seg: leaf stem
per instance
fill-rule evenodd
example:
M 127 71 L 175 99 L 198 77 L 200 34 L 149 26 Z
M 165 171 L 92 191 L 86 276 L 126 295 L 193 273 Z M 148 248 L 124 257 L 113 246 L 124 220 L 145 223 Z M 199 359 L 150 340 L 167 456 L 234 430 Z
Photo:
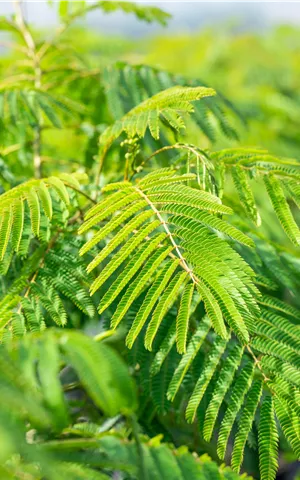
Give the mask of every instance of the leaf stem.
M 69 188 L 73 190 L 79 194 L 83 196 L 91 202 L 91 203 L 96 204 L 97 202 L 96 200 L 91 197 L 83 191 L 77 188 L 70 184 L 65 182 L 65 183 Z
M 154 157 L 166 151 L 176 149 L 183 149 L 188 150 L 188 151 L 193 153 L 198 159 L 199 157 L 201 161 L 204 165 L 204 162 L 202 158 L 201 159 L 201 153 L 198 152 L 196 148 L 191 145 L 181 144 L 177 143 L 173 145 L 168 145 L 161 148 L 155 151 L 142 162 L 139 166 L 143 166 L 150 160 Z M 202 153 L 203 156 L 205 154 L 203 153 Z
M 99 159 L 99 161 L 95 179 L 95 189 L 94 196 L 95 200 L 97 199 L 99 183 L 100 183 L 100 179 L 104 163 L 105 158 L 108 150 L 110 146 L 110 144 L 104 148 L 100 148 Z
M 270 380 L 265 374 L 258 358 L 257 358 L 249 345 L 245 346 L 252 357 L 254 361 L 255 364 L 260 371 L 262 375 L 265 382 L 269 381 Z
M 170 231 L 166 221 L 163 218 L 160 213 L 155 206 L 147 196 L 144 192 L 137 187 L 135 187 L 138 192 L 145 200 L 151 208 L 158 218 L 163 226 L 180 260 L 180 263 L 184 269 L 189 275 L 194 283 L 197 285 L 199 282 L 198 278 L 195 276 L 193 272 L 187 264 L 185 260 L 180 251 L 179 247 L 175 241 L 171 232 Z

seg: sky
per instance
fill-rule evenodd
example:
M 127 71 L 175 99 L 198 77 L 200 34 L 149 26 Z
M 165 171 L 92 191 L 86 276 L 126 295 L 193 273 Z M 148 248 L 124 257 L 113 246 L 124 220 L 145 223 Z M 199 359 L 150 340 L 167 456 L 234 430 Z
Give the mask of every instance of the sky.
M 167 28 L 167 32 L 189 32 L 214 24 L 232 21 L 240 25 L 240 28 L 248 30 L 259 30 L 280 23 L 300 25 L 300 2 L 253 2 L 247 2 L 239 1 L 235 2 L 221 1 L 215 2 L 183 1 L 143 1 L 139 3 L 156 5 L 172 14 L 173 18 Z M 136 37 L 156 33 L 166 32 L 162 27 L 140 23 L 132 17 L 121 13 L 116 13 L 109 15 L 103 15 L 100 11 L 94 12 L 87 17 L 87 21 L 90 27 L 107 34 L 117 35 L 124 34 Z M 56 24 L 57 20 L 55 7 L 50 8 L 46 0 L 25 0 L 24 3 L 27 20 L 41 26 L 50 26 Z M 0 15 L 7 15 L 13 12 L 12 0 L 0 0 Z

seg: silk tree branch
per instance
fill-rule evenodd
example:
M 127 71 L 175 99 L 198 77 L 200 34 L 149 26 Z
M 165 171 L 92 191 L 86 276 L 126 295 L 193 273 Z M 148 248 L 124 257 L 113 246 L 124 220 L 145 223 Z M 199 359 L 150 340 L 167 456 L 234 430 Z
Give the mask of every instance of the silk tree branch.
M 36 45 L 30 30 L 25 20 L 22 7 L 22 0 L 13 0 L 16 16 L 15 18 L 16 24 L 22 36 L 27 48 L 27 55 L 30 59 L 32 61 L 34 74 L 34 86 L 36 89 L 40 89 L 42 85 L 42 71 L 39 57 L 37 53 Z M 33 152 L 34 173 L 36 178 L 42 178 L 41 144 L 41 126 L 42 120 L 39 114 L 37 124 L 34 129 Z

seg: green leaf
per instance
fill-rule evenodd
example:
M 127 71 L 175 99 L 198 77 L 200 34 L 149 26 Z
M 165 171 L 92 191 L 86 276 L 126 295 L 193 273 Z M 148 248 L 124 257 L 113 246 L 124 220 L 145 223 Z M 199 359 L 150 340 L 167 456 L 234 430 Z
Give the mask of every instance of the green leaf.
M 260 216 L 257 209 L 253 193 L 250 187 L 247 175 L 244 169 L 238 165 L 231 169 L 232 175 L 234 182 L 236 188 L 241 202 L 245 209 L 250 219 L 258 226 L 260 226 L 261 222 Z
M 166 287 L 171 279 L 175 271 L 178 266 L 179 260 L 174 260 L 168 262 L 160 272 L 148 291 L 146 297 L 137 314 L 127 336 L 126 341 L 126 345 L 131 349 L 133 344 L 151 312 L 155 304 Z
M 65 401 L 60 382 L 58 377 L 60 369 L 60 363 L 59 352 L 55 341 L 53 337 L 49 335 L 46 337 L 46 341 L 41 342 L 39 346 L 38 374 L 46 404 L 52 412 L 54 425 L 59 430 L 67 426 L 70 421 Z
M 227 444 L 230 433 L 237 415 L 243 403 L 245 395 L 246 395 L 250 387 L 253 378 L 254 370 L 254 366 L 252 362 L 248 362 L 242 369 L 239 373 L 236 382 L 231 390 L 230 397 L 230 401 L 228 405 L 223 419 L 221 425 L 218 438 L 217 451 L 218 455 L 220 459 L 224 459 Z
M 26 199 L 29 207 L 30 213 L 31 222 L 32 230 L 35 236 L 39 237 L 40 227 L 40 206 L 38 198 L 36 191 L 33 189 L 26 193 Z
M 187 279 L 187 272 L 183 272 L 176 275 L 172 280 L 162 296 L 158 305 L 154 311 L 150 322 L 147 329 L 145 337 L 145 348 L 152 351 L 152 345 L 154 338 L 161 323 L 164 317 L 167 312 L 171 307 L 175 301 L 177 297 L 178 293 L 180 289 L 185 283 Z
M 193 422 L 196 416 L 197 410 L 205 392 L 219 362 L 221 357 L 224 352 L 226 345 L 226 340 L 217 337 L 211 350 L 209 355 L 206 359 L 202 370 L 193 391 L 188 403 L 186 410 L 186 418 L 189 423 Z
M 173 401 L 178 391 L 189 368 L 194 360 L 204 341 L 209 331 L 210 327 L 210 322 L 208 318 L 204 318 L 200 323 L 196 331 L 192 336 L 189 342 L 186 353 L 182 357 L 180 362 L 175 371 L 172 379 L 168 388 L 167 395 L 168 399 Z
M 176 320 L 176 337 L 177 349 L 179 353 L 186 353 L 186 345 L 189 323 L 190 312 L 194 288 L 194 284 L 189 282 L 186 286 L 181 297 L 180 308 L 179 306 L 178 314 Z
M 191 102 L 208 96 L 215 95 L 215 90 L 204 87 L 189 87 L 175 86 L 158 93 L 149 98 L 131 110 L 124 116 L 106 129 L 100 137 L 101 144 L 107 149 L 113 141 L 120 136 L 123 131 L 130 137 L 137 135 L 143 136 L 145 132 L 146 126 L 149 126 L 150 131 L 154 138 L 158 138 L 159 132 L 158 122 L 160 114 L 163 114 L 166 122 L 169 126 L 177 129 L 184 125 L 181 120 L 179 124 L 176 118 L 176 113 L 178 118 L 178 112 L 192 112 L 192 107 Z M 143 123 L 142 129 L 140 123 L 142 117 Z
M 284 191 L 282 187 L 281 182 L 275 176 L 271 174 L 272 175 L 265 175 L 264 180 L 269 196 L 276 214 L 285 232 L 294 245 L 300 245 L 300 232 L 298 227 L 293 217 L 290 209 L 285 197 Z
M 259 428 L 259 461 L 261 480 L 272 480 L 276 477 L 276 473 L 278 468 L 277 456 L 278 452 L 278 435 L 274 412 L 273 400 L 271 396 L 266 396 L 262 404 L 260 415 Z
M 262 382 L 259 380 L 254 382 L 249 392 L 248 392 L 246 400 L 239 423 L 238 432 L 235 438 L 234 443 L 232 454 L 231 465 L 234 471 L 239 472 L 243 459 L 245 445 L 254 420 L 255 414 L 262 392 Z
M 215 424 L 216 423 L 220 407 L 226 394 L 230 387 L 234 377 L 235 372 L 239 368 L 243 352 L 243 347 L 238 344 L 231 350 L 229 350 L 228 355 L 223 364 L 213 391 L 212 397 L 206 410 L 203 431 L 204 438 L 208 443 L 211 439 Z
M 126 367 L 116 354 L 105 345 L 97 343 L 78 332 L 69 331 L 59 334 L 59 341 L 63 352 L 70 363 L 76 371 L 81 381 L 96 405 L 104 411 L 109 416 L 113 416 L 119 413 L 127 414 L 134 411 L 137 405 L 134 385 L 128 374 Z

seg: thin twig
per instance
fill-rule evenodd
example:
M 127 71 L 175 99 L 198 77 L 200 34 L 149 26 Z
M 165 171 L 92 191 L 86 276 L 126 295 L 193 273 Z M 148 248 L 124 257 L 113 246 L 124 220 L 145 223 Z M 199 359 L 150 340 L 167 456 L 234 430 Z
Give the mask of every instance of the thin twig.
M 65 182 L 66 187 L 67 186 L 79 194 L 83 196 L 88 199 L 91 203 L 96 204 L 97 202 L 96 200 L 91 197 L 83 191 L 77 188 L 70 184 Z
M 43 44 L 38 52 L 38 57 L 40 61 L 45 55 L 51 46 L 55 45 L 55 41 L 57 41 L 61 35 L 65 32 L 74 21 L 81 16 L 94 9 L 99 8 L 99 5 L 96 3 L 84 8 L 80 9 L 72 14 L 68 16 L 68 17 L 65 22 L 60 25 L 56 31 L 54 36 L 48 41 Z
M 36 89 L 40 89 L 42 84 L 42 72 L 40 64 L 40 60 L 37 54 L 35 42 L 24 18 L 22 7 L 22 0 L 13 0 L 15 8 L 16 16 L 16 24 L 19 30 L 23 37 L 25 43 L 27 47 L 27 53 L 28 57 L 32 60 L 33 64 L 34 76 L 34 86 Z M 38 122 L 35 128 L 35 134 L 33 144 L 33 154 L 34 172 L 36 178 L 42 178 L 41 146 L 41 118 L 38 118 Z
M 260 371 L 263 377 L 264 381 L 266 381 L 266 382 L 270 380 L 265 374 L 258 358 L 257 358 L 249 345 L 245 346 L 252 357 L 254 361 L 255 364 Z
M 155 151 L 142 162 L 139 166 L 140 167 L 144 166 L 144 165 L 154 157 L 166 151 L 176 149 L 178 150 L 183 149 L 188 150 L 188 151 L 193 153 L 196 157 L 201 159 L 202 164 L 204 165 L 204 161 L 202 160 L 201 155 L 194 147 L 190 145 L 180 144 L 177 143 L 173 145 L 168 145 L 161 148 Z
M 98 189 L 100 181 L 100 179 L 104 163 L 105 158 L 110 145 L 108 145 L 100 151 L 99 160 L 98 166 L 95 179 L 95 190 L 94 194 L 95 200 L 97 199 Z

